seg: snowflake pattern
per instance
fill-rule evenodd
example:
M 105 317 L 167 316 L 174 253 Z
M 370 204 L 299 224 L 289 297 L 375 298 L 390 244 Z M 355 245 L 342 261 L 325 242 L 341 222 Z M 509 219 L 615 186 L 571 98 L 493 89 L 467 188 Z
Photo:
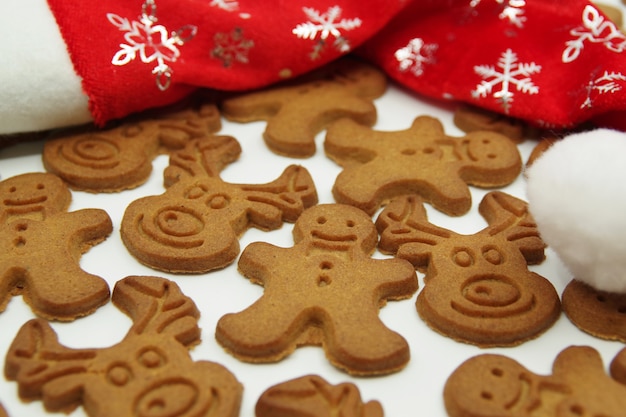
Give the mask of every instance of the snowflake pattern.
M 156 12 L 156 5 L 154 0 L 146 0 L 142 7 L 142 14 L 139 20 L 132 21 L 113 13 L 108 13 L 107 18 L 109 22 L 125 33 L 124 38 L 127 43 L 120 44 L 121 49 L 112 58 L 112 65 L 123 66 L 132 61 L 138 56 L 143 63 L 157 62 L 152 72 L 156 77 L 156 83 L 158 88 L 163 91 L 169 87 L 173 70 L 166 62 L 175 62 L 180 55 L 179 47 L 196 36 L 197 27 L 192 25 L 186 25 L 170 35 L 165 27 L 161 25 L 154 25 L 157 21 Z
M 526 0 L 495 0 L 497 4 L 502 5 L 502 10 L 500 14 L 499 13 L 499 18 L 503 20 L 508 20 L 512 24 L 519 28 L 523 27 L 524 22 L 526 21 L 526 17 L 524 15 L 524 8 L 526 5 Z M 470 7 L 475 8 L 480 4 L 482 0 L 470 0 Z
M 212 0 L 210 4 L 208 4 L 212 7 L 217 7 L 223 10 L 231 12 L 239 9 L 239 5 L 238 1 L 234 0 Z
M 586 87 L 587 96 L 584 102 L 580 107 L 582 109 L 591 108 L 593 104 L 592 96 L 594 92 L 597 94 L 607 94 L 614 93 L 621 90 L 620 81 L 626 81 L 626 76 L 618 72 L 611 72 L 605 71 L 602 76 L 596 78 L 591 80 Z
M 580 55 L 585 45 L 585 42 L 600 43 L 613 52 L 620 53 L 626 50 L 626 37 L 613 22 L 604 18 L 596 8 L 592 5 L 588 5 L 583 9 L 582 20 L 583 26 L 571 30 L 570 34 L 577 38 L 566 42 L 566 47 L 562 55 L 562 63 L 570 63 L 577 59 Z
M 246 64 L 249 62 L 248 57 L 249 50 L 254 46 L 254 41 L 244 38 L 242 28 L 235 28 L 230 34 L 222 33 L 218 33 L 214 36 L 215 46 L 211 52 L 211 56 L 221 60 L 224 67 L 230 67 L 233 62 L 237 62 Z
M 520 63 L 516 54 L 511 49 L 507 49 L 501 56 L 497 65 L 500 70 L 491 65 L 480 65 L 474 67 L 474 71 L 484 79 L 471 93 L 474 98 L 484 97 L 491 95 L 501 102 L 504 110 L 508 113 L 513 100 L 514 92 L 510 89 L 513 85 L 517 91 L 528 94 L 537 94 L 540 88 L 532 82 L 530 76 L 541 72 L 541 67 L 534 62 L 528 63 Z M 500 90 L 493 92 L 494 87 L 501 85 Z
M 320 55 L 326 43 L 326 39 L 331 36 L 335 38 L 334 45 L 336 49 L 342 53 L 346 53 L 350 51 L 351 47 L 348 41 L 342 34 L 341 30 L 349 31 L 361 26 L 362 22 L 360 18 L 355 18 L 349 19 L 341 18 L 342 10 L 339 6 L 332 6 L 324 13 L 320 13 L 318 10 L 304 6 L 303 11 L 309 20 L 307 22 L 298 24 L 291 32 L 299 38 L 306 39 L 315 40 L 319 34 L 319 39 L 315 46 L 311 55 L 311 59 L 317 59 Z
M 407 45 L 397 50 L 394 55 L 399 64 L 400 71 L 403 72 L 410 70 L 417 78 L 423 74 L 425 65 L 435 63 L 434 53 L 437 49 L 439 45 L 425 43 L 422 38 L 414 38 L 409 41 Z

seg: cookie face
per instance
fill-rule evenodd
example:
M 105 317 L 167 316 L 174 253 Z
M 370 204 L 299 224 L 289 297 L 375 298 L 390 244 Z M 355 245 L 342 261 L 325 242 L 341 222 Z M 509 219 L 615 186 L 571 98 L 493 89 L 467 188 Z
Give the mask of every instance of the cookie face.
M 255 413 L 256 417 L 276 417 L 283 416 L 298 417 L 313 416 L 318 417 L 334 415 L 345 417 L 383 417 L 383 410 L 381 404 L 377 401 L 363 402 L 358 387 L 351 383 L 344 383 L 333 385 L 316 375 L 308 375 L 278 384 L 269 388 L 261 395 L 256 404 Z
M 373 100 L 385 92 L 387 83 L 385 75 L 374 67 L 361 61 L 346 58 L 288 85 L 249 93 L 223 101 L 221 109 L 224 116 L 230 120 L 240 122 L 263 120 L 268 121 L 263 137 L 269 149 L 278 154 L 294 157 L 310 157 L 316 152 L 315 135 L 339 118 L 348 118 L 362 124 L 370 126 L 375 123 L 377 115 Z
M 203 103 L 197 107 L 190 107 L 173 112 L 136 120 L 129 119 L 120 125 L 105 129 L 92 129 L 85 132 L 69 132 L 59 133 L 58 137 L 46 141 L 43 152 L 43 160 L 46 170 L 59 176 L 74 189 L 95 192 L 115 192 L 136 187 L 145 182 L 152 171 L 152 161 L 159 153 L 167 153 L 181 148 L 190 140 L 206 136 L 218 130 L 221 125 L 217 108 L 214 104 Z
M 276 362 L 289 355 L 297 347 L 303 345 L 320 345 L 333 365 L 349 373 L 357 375 L 371 375 L 391 373 L 402 369 L 410 359 L 408 345 L 403 337 L 387 328 L 378 317 L 379 308 L 387 301 L 408 298 L 417 290 L 418 283 L 414 269 L 408 262 L 398 259 L 373 259 L 369 256 L 374 250 L 377 239 L 376 229 L 368 216 L 363 212 L 351 206 L 331 204 L 313 206 L 304 212 L 296 222 L 293 233 L 295 245 L 290 248 L 281 248 L 263 242 L 252 243 L 243 252 L 238 263 L 239 271 L 253 282 L 264 286 L 264 295 L 248 308 L 240 312 L 225 315 L 219 320 L 216 330 L 216 340 L 229 352 L 239 359 L 250 362 Z
M 107 238 L 112 231 L 112 221 L 105 211 L 97 209 L 85 209 L 72 212 L 65 212 L 72 197 L 67 187 L 57 176 L 46 173 L 32 173 L 9 178 L 0 183 L 0 312 L 5 309 L 11 296 L 20 294 L 36 314 L 47 319 L 68 321 L 91 313 L 108 301 L 109 288 L 105 280 L 81 269 L 79 261 L 81 255 L 95 245 Z
M 521 159 L 517 147 L 506 137 L 494 132 L 472 132 L 461 138 L 455 138 L 445 135 L 442 124 L 438 120 L 428 116 L 417 117 L 410 128 L 402 131 L 375 131 L 346 119 L 340 120 L 329 127 L 324 144 L 326 155 L 344 168 L 333 185 L 333 196 L 338 203 L 353 205 L 372 215 L 389 200 L 400 195 L 415 193 L 439 210 L 450 215 L 462 215 L 471 208 L 471 195 L 468 186 L 491 187 L 503 186 L 515 180 L 521 171 Z
M 545 278 L 528 270 L 527 265 L 543 261 L 545 245 L 541 239 L 525 202 L 501 192 L 489 192 L 482 201 L 478 209 L 490 226 L 472 235 L 461 235 L 429 223 L 421 200 L 415 196 L 404 196 L 392 201 L 382 212 L 376 223 L 381 236 L 379 247 L 381 251 L 409 261 L 418 269 L 425 272 L 425 286 L 418 296 L 416 306 L 420 317 L 435 330 L 456 340 L 485 347 L 517 345 L 540 334 L 551 326 L 559 317 L 561 309 L 558 295 L 552 285 Z
M 554 362 L 552 375 L 543 376 L 532 373 L 517 362 L 505 356 L 490 354 L 481 355 L 471 358 L 459 366 L 447 380 L 444 390 L 444 398 L 446 409 L 450 417 L 473 416 L 480 417 L 495 416 L 510 417 L 538 415 L 555 416 L 598 416 L 617 417 L 623 415 L 626 405 L 626 387 L 607 375 L 600 355 L 591 347 L 579 346 L 567 348 L 558 355 Z
M 563 310 L 569 319 L 580 329 L 596 337 L 611 340 L 616 340 L 626 343 L 626 294 L 614 293 L 597 290 L 589 285 L 577 280 L 573 280 L 565 288 L 562 295 Z
M 169 186 L 164 194 L 140 198 L 129 205 L 124 214 L 121 226 L 121 237 L 129 252 L 142 263 L 155 269 L 178 273 L 200 273 L 224 267 L 233 262 L 239 253 L 239 236 L 250 227 L 266 230 L 278 229 L 285 221 L 294 222 L 305 208 L 317 203 L 317 193 L 311 177 L 305 168 L 293 165 L 286 168 L 280 177 L 268 184 L 235 184 L 222 181 L 218 175 L 222 168 L 239 155 L 240 147 L 233 137 L 213 137 L 190 142 L 184 150 L 171 156 L 171 165 L 165 170 L 165 184 Z
M 55 333 L 48 323 L 40 319 L 31 320 L 22 327 L 8 351 L 5 366 L 5 377 L 18 383 L 21 398 L 28 401 L 41 399 L 48 411 L 70 411 L 82 405 L 88 416 L 95 417 L 164 415 L 180 417 L 187 416 L 238 417 L 243 387 L 228 370 L 219 364 L 207 361 L 192 361 L 188 348 L 199 342 L 200 331 L 197 325 L 199 313 L 194 303 L 182 294 L 175 283 L 161 278 L 132 276 L 119 281 L 114 289 L 112 301 L 133 319 L 133 325 L 124 339 L 113 347 L 96 349 L 71 349 L 60 344 Z

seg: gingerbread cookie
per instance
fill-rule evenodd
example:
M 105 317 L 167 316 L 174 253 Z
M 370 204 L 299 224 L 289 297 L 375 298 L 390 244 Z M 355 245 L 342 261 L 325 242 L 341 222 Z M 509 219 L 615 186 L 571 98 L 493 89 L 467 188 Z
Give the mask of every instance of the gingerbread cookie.
M 491 131 L 499 133 L 507 137 L 517 144 L 523 142 L 525 134 L 525 128 L 524 123 L 520 120 L 512 118 L 502 114 L 474 106 L 466 105 L 461 105 L 454 111 L 453 122 L 458 128 L 467 133 L 477 131 Z
M 195 106 L 190 105 L 182 109 L 165 113 L 158 113 L 140 118 L 130 118 L 116 126 L 105 129 L 90 129 L 81 132 L 65 131 L 58 134 L 56 138 L 46 141 L 43 151 L 43 162 L 46 170 L 59 176 L 74 189 L 92 192 L 115 192 L 136 187 L 144 183 L 152 172 L 152 161 L 158 155 L 180 149 L 191 139 L 204 137 L 219 130 L 221 126 L 220 116 L 216 106 L 209 103 L 202 103 Z
M 86 209 L 70 212 L 66 212 L 71 200 L 71 194 L 65 183 L 57 176 L 47 173 L 30 173 L 12 177 L 0 182 L 0 311 L 4 311 L 11 296 L 21 294 L 24 300 L 36 314 L 44 318 L 68 321 L 91 313 L 108 301 L 110 291 L 105 280 L 80 268 L 80 255 L 107 238 L 112 231 L 112 221 L 105 211 L 97 209 Z
M 5 366 L 5 377 L 18 382 L 20 398 L 27 401 L 41 400 L 48 411 L 70 411 L 82 405 L 90 417 L 131 416 L 199 416 L 238 417 L 243 387 L 227 369 L 216 363 L 205 361 L 192 361 L 188 348 L 200 342 L 200 330 L 197 325 L 199 313 L 193 301 L 181 293 L 176 283 L 161 278 L 132 276 L 118 282 L 113 292 L 112 302 L 132 318 L 133 324 L 124 339 L 112 347 L 95 349 L 71 349 L 60 344 L 56 335 L 48 323 L 40 319 L 31 320 L 21 328 L 8 351 Z
M 547 150 L 557 141 L 560 140 L 556 137 L 545 137 L 540 139 L 533 148 L 527 160 L 526 164 L 526 168 L 530 168 L 535 161 Z
M 545 278 L 528 270 L 527 265 L 543 262 L 545 243 L 541 240 L 526 203 L 503 192 L 494 191 L 487 194 L 479 204 L 479 211 L 489 224 L 486 228 L 472 235 L 462 235 L 429 223 L 423 204 L 417 196 L 404 196 L 392 201 L 381 213 L 376 223 L 381 236 L 379 247 L 381 251 L 409 261 L 418 269 L 425 272 L 425 286 L 418 296 L 416 306 L 420 317 L 435 330 L 453 339 L 484 347 L 517 345 L 540 334 L 551 326 L 559 317 L 561 308 L 557 292 Z
M 267 184 L 235 184 L 222 181 L 219 177 L 220 170 L 238 156 L 241 150 L 235 139 L 227 136 L 217 136 L 192 141 L 182 150 L 172 155 L 170 165 L 165 171 L 165 183 L 168 188 L 162 195 L 144 197 L 134 201 L 126 208 L 121 225 L 121 237 L 129 252 L 142 263 L 155 269 L 178 273 L 200 273 L 224 267 L 233 262 L 239 253 L 239 236 L 250 227 L 268 230 L 280 228 L 285 221 L 293 223 L 304 209 L 317 203 L 316 188 L 308 172 L 304 167 L 294 165 L 287 167 L 279 178 Z
M 373 101 L 385 92 L 387 84 L 386 76 L 382 72 L 370 65 L 352 58 L 344 58 L 284 86 L 275 87 L 249 93 L 225 100 L 220 108 L 227 119 L 238 122 L 247 122 L 265 120 L 267 124 L 263 137 L 268 147 L 275 153 L 292 157 L 310 157 L 316 152 L 315 135 L 339 118 L 349 118 L 358 123 L 371 126 L 376 122 L 377 114 Z
M 252 243 L 243 251 L 238 264 L 240 272 L 254 283 L 264 286 L 264 295 L 248 308 L 240 312 L 225 315 L 219 320 L 216 330 L 217 341 L 231 354 L 241 360 L 251 362 L 276 362 L 286 357 L 300 345 L 321 345 L 333 365 L 349 373 L 357 375 L 371 375 L 391 373 L 402 369 L 410 359 L 409 346 L 403 337 L 386 327 L 378 316 L 379 309 L 386 301 L 409 298 L 418 288 L 416 273 L 409 262 L 399 259 L 374 259 L 370 257 L 376 246 L 377 234 L 371 219 L 362 211 L 351 206 L 334 204 L 316 205 L 305 211 L 296 222 L 293 232 L 295 246 L 288 248 L 281 248 L 262 242 Z
M 317 375 L 308 375 L 278 384 L 268 389 L 261 395 L 256 404 L 255 417 L 317 417 L 330 416 L 353 417 L 383 417 L 384 413 L 381 404 L 377 401 L 363 402 L 358 387 L 351 383 L 344 383 L 333 385 Z
M 450 417 L 478 417 L 497 416 L 501 417 L 542 416 L 584 416 L 623 417 L 626 409 L 626 387 L 607 375 L 605 371 L 602 359 L 595 349 L 584 346 L 568 347 L 560 353 L 554 361 L 552 375 L 544 376 L 533 373 L 514 360 L 504 356 L 492 354 L 486 354 L 471 358 L 459 366 L 448 379 L 444 388 L 445 407 Z
M 612 361 L 610 365 L 610 372 L 612 377 L 617 381 L 625 385 L 626 385 L 626 348 L 620 351 L 615 357 Z
M 596 337 L 611 340 L 617 340 L 626 343 L 626 294 L 620 293 L 614 293 L 598 290 L 579 280 L 573 280 L 565 288 L 562 295 L 562 302 L 563 310 L 569 319 L 580 329 Z
M 340 203 L 353 205 L 373 215 L 378 208 L 396 196 L 413 193 L 418 194 L 437 209 L 449 215 L 462 215 L 471 208 L 471 196 L 468 184 L 480 187 L 496 187 L 506 185 L 516 179 L 521 170 L 521 157 L 515 144 L 503 135 L 493 132 L 472 132 L 463 137 L 456 138 L 445 135 L 442 124 L 436 119 L 428 116 L 417 117 L 409 129 L 395 132 L 378 131 L 359 125 L 348 119 L 339 120 L 329 127 L 324 145 L 327 156 L 344 168 L 336 179 L 332 190 L 335 200 Z
M 6 411 L 0 402 L 0 417 L 8 417 L 8 415 Z

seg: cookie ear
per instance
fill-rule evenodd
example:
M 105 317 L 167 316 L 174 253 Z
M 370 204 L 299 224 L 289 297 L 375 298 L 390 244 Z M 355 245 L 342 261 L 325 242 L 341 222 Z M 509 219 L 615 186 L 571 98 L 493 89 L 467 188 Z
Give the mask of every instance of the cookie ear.
M 400 257 L 408 260 L 416 267 L 427 266 L 432 248 L 451 237 L 453 232 L 433 225 L 427 219 L 427 214 L 423 204 L 423 200 L 417 195 L 409 195 L 394 199 L 387 205 L 376 221 L 376 226 L 380 234 L 379 248 L 383 253 L 396 254 L 402 253 Z
M 508 194 L 498 191 L 494 191 L 485 195 L 479 206 L 479 211 L 486 220 L 489 225 L 483 232 L 491 236 L 503 234 L 508 242 L 516 245 L 526 260 L 528 264 L 537 264 L 541 262 L 545 259 L 545 254 L 544 250 L 546 245 L 541 238 L 536 224 L 529 211 L 527 203 Z
M 199 312 L 193 301 L 182 293 L 177 285 L 171 281 L 162 278 L 142 276 L 129 276 L 116 283 L 111 301 L 121 310 L 130 316 L 133 321 L 133 325 L 128 333 L 143 334 L 147 333 L 168 334 L 185 346 L 190 346 L 200 342 L 200 330 L 198 326 Z

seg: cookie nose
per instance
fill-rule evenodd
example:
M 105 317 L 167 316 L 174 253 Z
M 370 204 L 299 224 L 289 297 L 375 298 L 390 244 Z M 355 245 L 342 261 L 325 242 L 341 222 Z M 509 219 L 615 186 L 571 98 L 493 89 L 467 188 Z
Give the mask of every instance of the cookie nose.
M 199 399 L 199 387 L 189 381 L 182 381 L 163 381 L 147 391 L 140 397 L 137 403 L 137 412 L 139 417 L 180 417 L 188 415 L 195 407 Z

